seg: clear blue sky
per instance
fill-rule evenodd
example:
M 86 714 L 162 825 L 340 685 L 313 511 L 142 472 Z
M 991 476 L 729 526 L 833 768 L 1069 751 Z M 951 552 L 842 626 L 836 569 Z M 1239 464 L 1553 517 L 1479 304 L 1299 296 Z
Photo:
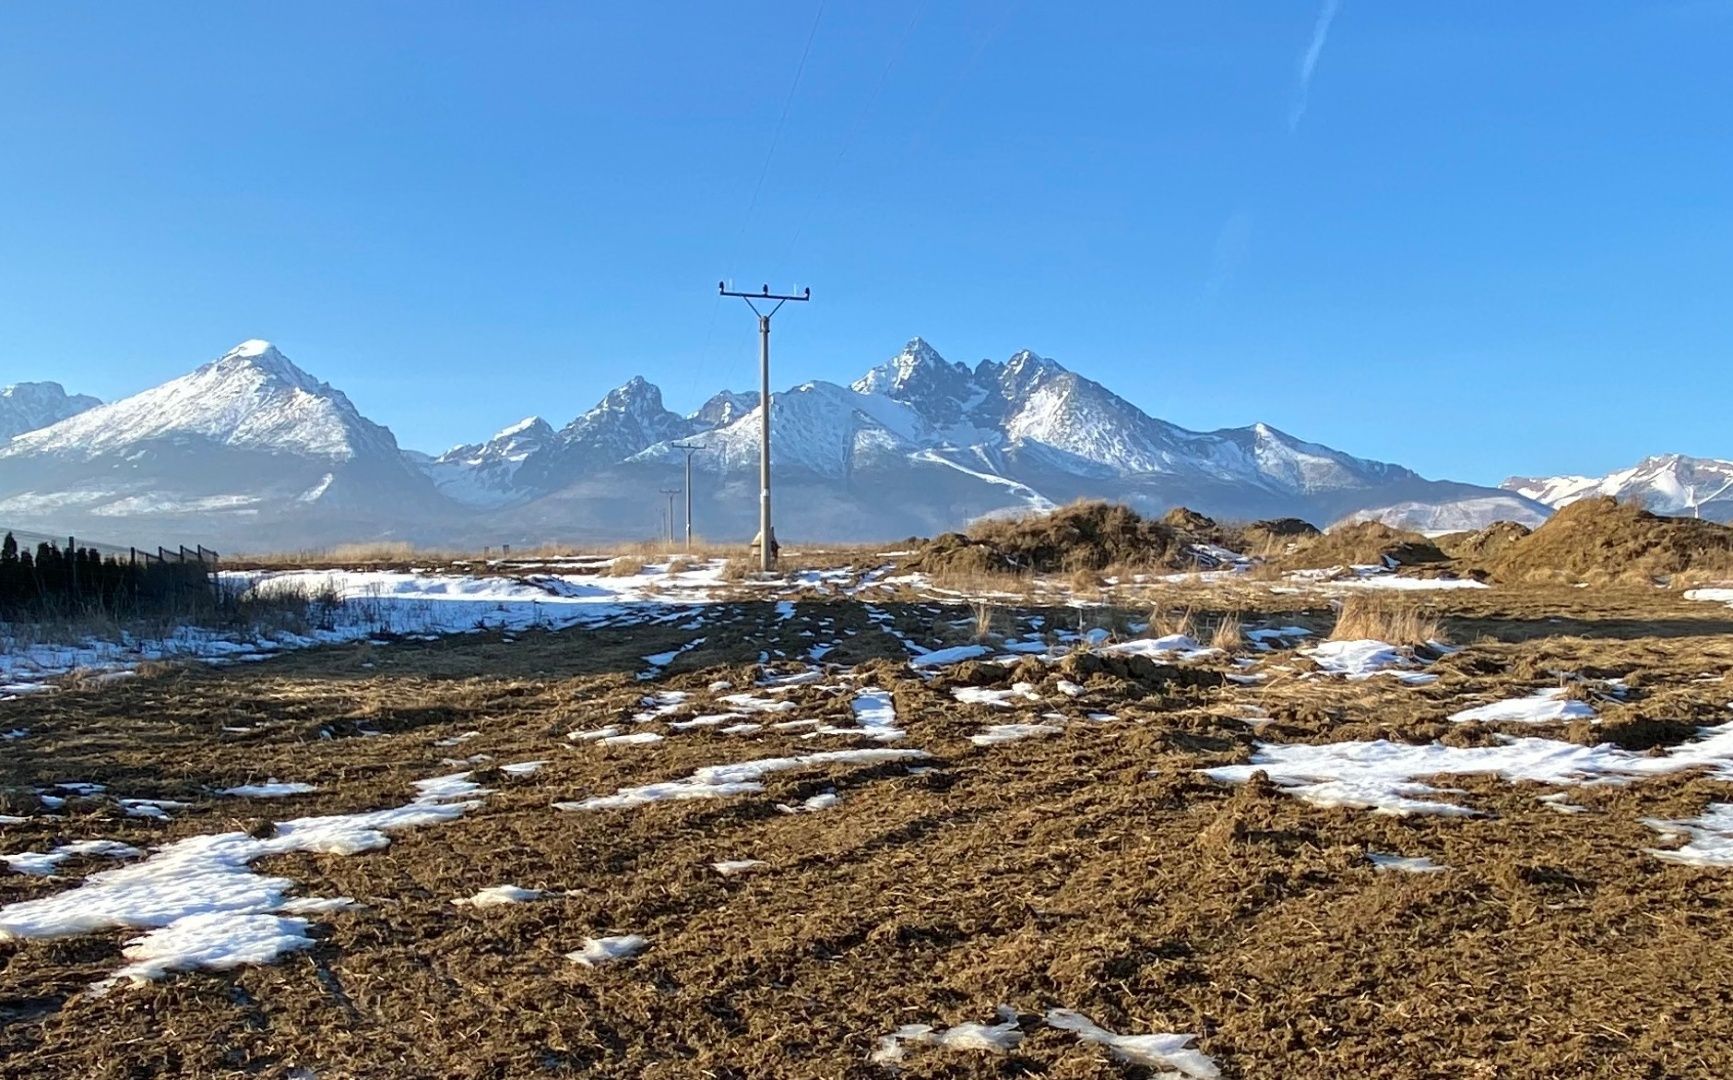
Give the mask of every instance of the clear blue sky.
M 807 2 L 638 4 L 366 2 L 112 4 L 59 1 L 0 5 L 0 383 L 44 377 L 111 399 L 181 373 L 246 337 L 268 337 L 418 449 L 477 438 L 533 411 L 561 424 L 634 372 L 649 376 L 677 409 L 755 380 L 755 329 L 745 308 L 713 300 L 716 279 L 813 286 L 815 302 L 778 321 L 776 383 L 851 378 L 919 333 L 951 359 L 1002 358 L 1026 346 L 1102 381 L 1156 415 L 1198 429 L 1264 420 L 1302 436 L 1440 476 L 1493 482 L 1512 472 L 1603 471 L 1658 451 L 1733 456 L 1724 416 L 1733 402 L 1733 1 L 1216 4 L 856 1 Z

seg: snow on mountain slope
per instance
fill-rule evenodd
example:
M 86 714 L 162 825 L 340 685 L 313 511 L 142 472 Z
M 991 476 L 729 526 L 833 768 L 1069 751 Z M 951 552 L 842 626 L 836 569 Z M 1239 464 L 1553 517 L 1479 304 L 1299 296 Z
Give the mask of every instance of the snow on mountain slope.
M 887 456 L 899 456 L 915 451 L 930 434 L 930 426 L 912 408 L 888 398 L 820 381 L 803 384 L 789 391 L 772 395 L 772 464 L 776 470 L 800 470 L 818 477 L 841 478 L 863 465 Z M 697 436 L 706 449 L 695 457 L 695 465 L 713 471 L 737 472 L 755 470 L 759 465 L 760 410 L 755 407 L 732 423 Z M 666 440 L 648 448 L 631 459 L 637 463 L 675 464 L 683 458 Z
M 686 417 L 698 428 L 705 430 L 728 425 L 756 407 L 760 396 L 757 391 L 743 392 L 724 390 L 713 395 L 703 406 Z
M 678 483 L 685 457 L 673 444 L 694 439 L 706 448 L 694 458 L 718 539 L 751 529 L 759 458 L 760 405 L 755 394 L 722 391 L 684 418 L 665 407 L 658 387 L 635 377 L 557 431 L 536 418 L 434 458 L 402 451 L 388 430 L 362 416 L 342 393 L 304 373 L 266 342 L 250 341 L 180 379 L 0 442 L 0 520 L 57 531 L 91 522 L 178 531 L 188 539 L 236 537 L 253 549 L 413 534 L 429 543 L 488 543 L 635 536 L 654 528 L 658 503 L 644 492 Z M 1302 516 L 1320 523 L 1370 509 L 1428 527 L 1451 527 L 1480 513 L 1542 512 L 1515 494 L 1424 479 L 1401 467 L 1357 458 L 1261 425 L 1199 433 L 1153 417 L 1106 387 L 1025 349 L 1003 362 L 951 363 L 918 337 L 849 386 L 811 381 L 772 397 L 773 463 L 787 521 L 834 539 L 957 527 L 982 514 L 1039 509 L 1080 497 L 1118 499 L 1153 513 L 1178 504 L 1232 517 Z
M 1547 508 L 1519 494 L 1503 495 L 1490 494 L 1429 502 L 1411 500 L 1358 511 L 1345 518 L 1345 522 L 1377 521 L 1390 526 L 1430 535 L 1479 530 L 1499 521 L 1515 522 L 1532 528 L 1542 524 L 1549 515 Z
M 396 452 L 395 441 L 386 429 L 362 417 L 344 394 L 302 372 L 267 341 L 249 340 L 189 374 L 114 403 L 95 407 L 42 429 L 25 433 L 0 448 L 0 457 L 30 454 L 86 460 L 117 449 L 154 440 L 201 440 L 233 447 L 346 460 L 369 452 Z
M 414 462 L 428 475 L 443 494 L 467 505 L 487 507 L 503 505 L 522 497 L 522 490 L 514 484 L 516 474 L 524 461 L 555 438 L 556 433 L 552 426 L 538 416 L 532 416 L 502 430 L 485 442 L 456 446 L 438 457 Z
M 86 395 L 68 395 L 58 382 L 24 382 L 0 388 L 0 442 L 19 434 L 45 427 L 102 404 L 99 399 Z
M 1501 487 L 1557 509 L 1589 496 L 1604 496 L 1637 501 L 1655 513 L 1682 516 L 1696 516 L 1719 521 L 1733 521 L 1733 461 L 1670 454 L 1645 458 L 1636 465 L 1601 477 L 1561 476 L 1542 478 L 1511 477 Z
M 389 430 L 363 417 L 343 393 L 303 372 L 266 341 L 248 341 L 186 375 L 117 402 L 97 407 L 0 444 L 0 521 L 112 536 L 160 534 L 208 543 L 293 544 L 317 542 L 339 530 L 345 539 L 380 535 L 440 515 L 453 505 L 436 494 L 429 480 L 405 460 Z
M 664 407 L 660 389 L 637 375 L 625 384 L 609 392 L 598 404 L 572 421 L 521 463 L 513 483 L 528 490 L 550 491 L 582 478 L 588 473 L 620 463 L 656 443 L 681 439 L 695 431 L 696 424 Z

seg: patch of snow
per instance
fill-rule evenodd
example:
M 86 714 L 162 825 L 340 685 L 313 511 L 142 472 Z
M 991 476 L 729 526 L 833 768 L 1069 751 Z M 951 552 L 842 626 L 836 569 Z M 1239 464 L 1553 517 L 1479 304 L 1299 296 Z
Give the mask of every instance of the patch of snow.
M 147 979 L 169 972 L 267 961 L 306 944 L 304 922 L 269 915 L 284 908 L 293 880 L 254 874 L 249 865 L 262 857 L 299 852 L 350 855 L 384 848 L 393 832 L 454 820 L 479 804 L 470 797 L 488 793 L 461 773 L 416 782 L 417 797 L 405 805 L 378 811 L 298 819 L 277 823 L 273 837 L 262 839 L 240 832 L 195 836 L 164 845 L 143 861 L 90 875 L 81 886 L 63 892 L 0 907 L 0 941 L 60 937 L 125 928 L 151 929 L 126 950 L 130 963 L 98 987 L 120 978 Z
M 720 876 L 729 877 L 743 875 L 768 865 L 765 861 L 753 859 L 727 860 L 714 862 L 710 865 Z
M 922 669 L 943 666 L 981 657 L 992 651 L 986 645 L 963 645 L 931 651 L 910 660 L 911 667 Z
M 970 736 L 970 740 L 974 745 L 983 747 L 999 745 L 1027 738 L 1060 733 L 1063 729 L 1060 725 L 1045 723 L 1011 723 L 991 726 L 980 733 Z
M 1542 723 L 1584 718 L 1592 718 L 1596 715 L 1592 707 L 1583 701 L 1566 698 L 1561 687 L 1541 690 L 1527 697 L 1502 701 L 1453 713 L 1447 719 L 1459 723 L 1473 721 L 1484 722 Z
M 1367 858 L 1375 870 L 1414 873 L 1431 873 L 1444 871 L 1448 868 L 1425 857 L 1405 857 L 1392 854 L 1373 852 L 1368 851 Z
M 36 876 L 50 876 L 61 863 L 75 857 L 97 857 L 117 859 L 131 858 L 144 854 L 138 849 L 122 842 L 106 840 L 86 840 L 60 845 L 47 852 L 29 852 L 0 856 L 0 862 L 6 863 L 13 872 Z M 0 940 L 5 940 L 4 925 L 0 923 Z
M 279 782 L 272 778 L 265 783 L 239 786 L 217 790 L 217 795 L 250 798 L 278 798 L 311 793 L 317 790 L 315 785 L 302 782 Z
M 1190 1046 L 1197 1036 L 1188 1034 L 1154 1034 L 1130 1036 L 1120 1035 L 1100 1027 L 1087 1017 L 1072 1010 L 1051 1009 L 1044 1018 L 1051 1027 L 1073 1033 L 1079 1040 L 1102 1046 L 1123 1062 L 1164 1070 L 1166 1075 L 1188 1077 L 1197 1080 L 1217 1080 L 1221 1071 L 1208 1056 Z
M 1647 819 L 1644 823 L 1662 833 L 1666 837 L 1687 839 L 1687 843 L 1675 849 L 1650 849 L 1649 854 L 1665 861 L 1698 867 L 1733 868 L 1733 803 L 1712 804 L 1698 818 L 1681 821 Z
M 557 809 L 571 811 L 636 808 L 658 802 L 725 797 L 764 791 L 762 777 L 775 772 L 826 765 L 872 765 L 925 758 L 929 755 L 923 750 L 881 749 L 860 749 L 822 752 L 789 757 L 767 758 L 700 768 L 689 776 L 675 780 L 621 789 L 612 795 L 552 804 Z
M 646 745 L 658 743 L 664 740 L 664 736 L 655 732 L 645 731 L 626 734 L 603 736 L 597 740 L 600 745 L 609 746 L 627 746 Z
M 568 959 L 585 966 L 594 967 L 606 963 L 638 956 L 649 944 L 644 937 L 634 934 L 586 939 L 580 950 L 567 954 Z
M 451 902 L 457 906 L 480 908 L 485 908 L 522 903 L 534 900 L 543 895 L 543 890 L 524 888 L 508 884 L 504 884 L 481 889 L 470 897 L 458 899 Z
M 1591 746 L 1533 737 L 1509 738 L 1494 746 L 1452 747 L 1436 742 L 1416 746 L 1380 740 L 1310 745 L 1258 744 L 1249 764 L 1205 769 L 1204 774 L 1221 782 L 1242 783 L 1260 769 L 1280 788 L 1314 805 L 1365 809 L 1392 815 L 1427 814 L 1474 817 L 1479 811 L 1426 797 L 1443 793 L 1417 778 L 1439 775 L 1494 775 L 1508 781 L 1528 781 L 1558 785 L 1613 783 L 1707 767 L 1712 778 L 1733 780 L 1733 723 L 1700 730 L 1700 740 L 1667 748 L 1662 754 L 1634 753 L 1610 744 Z
M 1016 1049 L 1026 1037 L 1019 1029 L 1019 1020 L 1015 1010 L 1001 1004 L 996 1012 L 1001 1022 L 994 1024 L 966 1022 L 944 1030 L 925 1024 L 903 1025 L 891 1033 L 880 1038 L 869 1060 L 873 1063 L 893 1068 L 903 1062 L 906 1046 L 927 1046 L 956 1051 L 981 1051 L 1004 1054 Z

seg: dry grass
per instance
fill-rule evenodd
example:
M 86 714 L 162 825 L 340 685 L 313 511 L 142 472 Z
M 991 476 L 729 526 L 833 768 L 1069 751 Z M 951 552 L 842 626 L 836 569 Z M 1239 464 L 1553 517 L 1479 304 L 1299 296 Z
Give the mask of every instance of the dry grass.
M 1343 599 L 1330 640 L 1375 640 L 1402 645 L 1421 645 L 1430 642 L 1447 642 L 1438 619 L 1424 613 L 1419 604 L 1366 594 L 1354 594 Z
M 1216 623 L 1209 642 L 1212 647 L 1229 653 L 1236 652 L 1243 646 L 1244 640 L 1240 617 L 1237 612 L 1223 615 Z
M 646 569 L 646 564 L 639 558 L 632 556 L 619 556 L 612 560 L 602 571 L 602 575 L 611 578 L 631 577 L 643 574 Z
M 1158 637 L 1181 635 L 1192 638 L 1195 634 L 1195 607 L 1189 604 L 1176 614 L 1169 608 L 1160 605 L 1151 611 L 1149 622 L 1150 632 Z
M 984 642 L 990 639 L 994 634 L 994 625 L 996 617 L 996 608 L 991 604 L 982 601 L 978 601 L 972 604 L 973 620 L 973 639 L 977 642 Z

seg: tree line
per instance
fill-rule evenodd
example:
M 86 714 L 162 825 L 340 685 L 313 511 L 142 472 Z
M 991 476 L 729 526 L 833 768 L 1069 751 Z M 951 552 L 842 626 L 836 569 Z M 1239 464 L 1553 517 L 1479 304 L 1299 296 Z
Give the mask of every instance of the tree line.
M 214 598 L 209 566 L 205 562 L 105 557 L 93 548 L 60 547 L 48 542 L 39 543 L 33 552 L 22 548 L 9 532 L 0 543 L 0 620 L 99 614 L 120 617 L 174 613 L 208 606 Z

